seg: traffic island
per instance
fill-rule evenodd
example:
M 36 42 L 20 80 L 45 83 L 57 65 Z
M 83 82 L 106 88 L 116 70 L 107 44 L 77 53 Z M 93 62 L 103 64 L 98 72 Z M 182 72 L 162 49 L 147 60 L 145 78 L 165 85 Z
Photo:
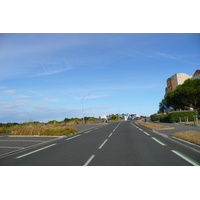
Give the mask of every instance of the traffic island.
M 170 135 L 170 137 L 173 137 L 181 139 L 187 141 L 196 145 L 200 145 L 200 132 L 192 131 L 193 130 L 189 131 L 178 132 Z

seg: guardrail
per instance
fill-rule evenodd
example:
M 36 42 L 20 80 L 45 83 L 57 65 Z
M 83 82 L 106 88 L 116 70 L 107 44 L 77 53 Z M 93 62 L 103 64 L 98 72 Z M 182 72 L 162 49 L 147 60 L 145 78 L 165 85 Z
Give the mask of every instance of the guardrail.
M 198 126 L 198 118 L 200 118 L 200 116 L 195 116 L 191 117 L 185 116 L 187 117 L 179 117 L 179 122 L 180 124 L 191 125 Z M 188 120 L 191 119 L 193 120 Z M 183 118 L 183 122 L 182 120 Z

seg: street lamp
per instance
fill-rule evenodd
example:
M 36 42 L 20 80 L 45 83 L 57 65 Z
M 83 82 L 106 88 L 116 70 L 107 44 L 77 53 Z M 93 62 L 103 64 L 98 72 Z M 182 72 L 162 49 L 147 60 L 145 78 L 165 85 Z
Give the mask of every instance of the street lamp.
M 82 99 L 82 108 L 83 120 L 83 125 L 85 123 L 84 120 L 84 110 L 83 99 L 87 96 L 91 94 L 86 94 Z
M 122 105 L 121 104 L 118 108 L 118 120 L 119 118 L 119 109 Z

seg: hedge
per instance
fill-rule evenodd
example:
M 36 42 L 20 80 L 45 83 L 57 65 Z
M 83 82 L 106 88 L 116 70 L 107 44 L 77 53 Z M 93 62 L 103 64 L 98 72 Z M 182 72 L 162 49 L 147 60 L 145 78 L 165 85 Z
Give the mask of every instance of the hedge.
M 160 122 L 170 122 L 169 119 L 169 115 L 167 114 L 163 115 L 162 116 L 160 119 Z
M 169 122 L 173 123 L 178 122 L 179 122 L 179 117 L 183 118 L 186 117 L 190 117 L 197 116 L 197 112 L 195 111 L 172 111 L 174 112 L 170 112 L 169 115 Z M 193 118 L 188 118 L 188 121 L 193 121 Z

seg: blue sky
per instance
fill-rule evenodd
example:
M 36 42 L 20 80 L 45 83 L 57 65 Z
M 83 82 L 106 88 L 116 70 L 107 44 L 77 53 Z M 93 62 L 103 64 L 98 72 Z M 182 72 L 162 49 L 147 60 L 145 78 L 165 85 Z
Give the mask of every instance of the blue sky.
M 159 103 L 163 98 L 165 91 L 166 83 L 166 79 L 177 73 L 186 73 L 192 76 L 196 70 L 200 68 L 200 34 L 187 34 L 179 33 L 175 34 L 143 33 L 124 33 L 102 34 L 92 33 L 88 34 L 84 33 L 60 33 L 49 34 L 43 33 L 39 34 L 23 33 L 11 34 L 0 34 L 0 107 L 1 113 L 0 118 L 0 122 L 4 123 L 9 122 L 17 122 L 21 123 L 32 120 L 46 122 L 52 120 L 62 121 L 65 117 L 69 118 L 74 117 L 82 118 L 82 98 L 87 94 L 91 95 L 84 97 L 84 106 L 85 116 L 92 116 L 96 117 L 117 112 L 124 113 L 142 114 L 148 116 L 157 112 Z

